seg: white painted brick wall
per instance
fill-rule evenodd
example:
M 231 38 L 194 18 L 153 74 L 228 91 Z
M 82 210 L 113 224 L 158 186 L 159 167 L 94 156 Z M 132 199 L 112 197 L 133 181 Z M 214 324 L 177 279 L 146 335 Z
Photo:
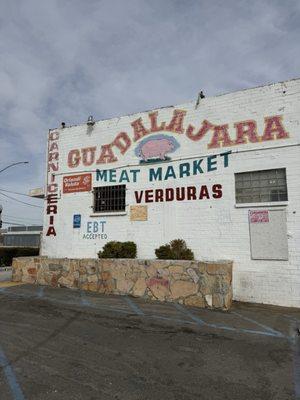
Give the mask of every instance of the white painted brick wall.
M 300 171 L 300 79 L 204 99 L 195 110 L 195 102 L 180 105 L 174 108 L 188 111 L 183 124 L 185 129 L 190 123 L 199 128 L 205 118 L 216 125 L 229 124 L 230 138 L 235 139 L 234 123 L 251 119 L 257 122 L 259 136 L 263 133 L 264 117 L 282 114 L 284 127 L 290 133 L 290 138 L 208 150 L 207 146 L 212 136 L 211 132 L 199 141 L 193 142 L 184 135 L 172 134 L 178 141 L 181 147 L 169 156 L 176 159 L 218 154 L 231 149 L 228 169 L 221 166 L 215 171 L 180 179 L 157 182 L 148 182 L 147 173 L 150 167 L 179 166 L 180 160 L 161 164 L 138 165 L 139 161 L 133 152 L 138 142 L 133 144 L 124 156 L 116 151 L 119 161 L 115 163 L 73 168 L 67 167 L 67 158 L 70 150 L 110 143 L 120 131 L 125 131 L 132 137 L 133 130 L 130 123 L 141 116 L 145 126 L 149 128 L 148 112 L 96 122 L 92 133 L 87 134 L 87 124 L 60 129 L 59 150 L 59 171 L 55 178 L 60 187 L 64 174 L 92 171 L 94 187 L 103 184 L 96 181 L 95 168 L 104 169 L 134 165 L 141 170 L 141 177 L 137 183 L 128 183 L 126 199 L 128 211 L 126 215 L 92 217 L 93 192 L 65 194 L 60 193 L 58 204 L 58 212 L 53 222 L 58 236 L 43 237 L 42 254 L 54 257 L 95 257 L 104 244 L 104 240 L 82 239 L 87 221 L 106 220 L 107 240 L 134 240 L 138 246 L 138 256 L 142 258 L 155 258 L 154 249 L 175 238 L 183 238 L 194 252 L 197 259 L 230 259 L 234 261 L 233 287 L 235 300 L 300 307 L 300 189 L 299 185 Z M 235 197 L 234 173 L 274 168 L 286 168 L 289 200 L 286 206 L 289 254 L 289 261 L 251 260 L 248 216 L 248 208 L 235 208 Z M 223 187 L 223 198 L 217 199 L 176 202 L 148 203 L 148 221 L 130 222 L 129 205 L 135 205 L 134 190 L 140 190 L 205 184 L 210 185 L 219 182 Z M 158 123 L 164 121 L 169 122 L 172 116 L 174 107 L 158 109 Z M 82 214 L 82 229 L 73 229 L 73 214 Z M 49 217 L 45 212 L 44 231 L 49 227 Z

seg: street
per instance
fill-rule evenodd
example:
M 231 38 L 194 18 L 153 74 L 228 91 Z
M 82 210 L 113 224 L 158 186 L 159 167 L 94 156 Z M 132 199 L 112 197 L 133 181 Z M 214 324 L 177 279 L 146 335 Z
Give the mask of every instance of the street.
M 290 400 L 299 398 L 299 345 L 296 335 L 296 328 L 299 324 L 299 310 L 235 303 L 231 312 L 227 313 L 184 307 L 170 303 L 152 303 L 123 296 L 105 296 L 72 290 L 24 285 L 5 287 L 0 287 L 0 361 L 2 369 L 0 376 L 0 386 L 1 400 L 100 399 L 144 400 L 149 399 L 179 400 L 197 399 Z

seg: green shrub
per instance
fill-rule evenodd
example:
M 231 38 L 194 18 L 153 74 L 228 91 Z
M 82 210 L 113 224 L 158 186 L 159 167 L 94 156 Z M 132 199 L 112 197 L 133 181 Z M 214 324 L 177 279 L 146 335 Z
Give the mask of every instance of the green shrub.
M 168 244 L 163 245 L 156 249 L 155 250 L 156 257 L 159 259 L 164 259 L 185 260 L 192 260 L 194 259 L 194 255 L 192 251 L 187 246 L 185 241 L 181 239 L 176 239 L 174 240 L 173 240 Z
M 106 243 L 101 251 L 98 252 L 98 257 L 101 258 L 136 258 L 137 252 L 137 247 L 135 243 L 130 241 L 126 242 L 111 241 L 107 243 Z
M 39 248 L 23 247 L 0 247 L 0 266 L 11 266 L 12 264 L 12 259 L 16 257 L 33 256 L 38 256 L 39 254 Z
M 160 246 L 158 249 L 155 249 L 155 253 L 157 258 L 160 259 L 173 259 L 173 255 L 170 244 Z

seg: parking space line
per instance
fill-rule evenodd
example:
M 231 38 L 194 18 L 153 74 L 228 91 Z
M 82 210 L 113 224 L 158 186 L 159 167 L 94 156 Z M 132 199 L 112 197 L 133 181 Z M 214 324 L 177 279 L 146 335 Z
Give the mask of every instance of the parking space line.
M 45 287 L 44 286 L 40 286 L 38 291 L 37 296 L 39 298 L 43 298 L 44 296 L 44 291 Z
M 0 346 L 0 365 L 4 372 L 14 400 L 25 400 L 25 398 L 22 391 L 20 386 L 18 383 L 14 372 L 13 369 L 8 361 L 6 356 L 4 352 Z
M 291 340 L 292 345 L 293 357 L 293 363 L 294 381 L 295 400 L 300 400 L 300 337 L 297 329 L 296 324 L 293 324 L 293 331 L 295 332 L 293 336 L 292 337 L 292 342 Z
M 261 331 L 248 329 L 242 328 L 237 328 L 225 326 L 222 325 L 222 326 L 210 324 L 208 324 L 208 326 L 213 327 L 215 327 L 219 329 L 237 331 L 235 332 L 240 332 L 244 333 L 260 335 L 265 336 L 269 336 L 278 338 L 279 337 L 285 337 L 283 336 L 284 335 L 280 336 L 271 332 L 265 331 Z
M 175 308 L 177 309 L 188 316 L 200 326 L 205 326 L 217 329 L 246 333 L 263 335 L 264 336 L 281 337 L 285 337 L 282 333 L 275 331 L 270 328 L 270 330 L 266 331 L 260 331 L 248 329 L 240 328 L 241 329 L 236 328 L 226 325 L 221 325 L 209 323 L 206 322 L 196 316 L 179 304 L 175 303 L 174 304 Z
M 204 321 L 196 316 L 179 304 L 178 303 L 174 303 L 175 308 L 181 312 L 182 313 L 186 315 L 195 322 L 199 325 L 204 326 L 202 325 L 207 325 Z
M 113 311 L 117 312 L 122 313 L 128 314 L 128 311 L 126 310 L 121 309 L 113 307 L 114 306 L 96 305 L 89 301 L 87 297 L 83 291 L 80 291 L 81 303 L 82 306 L 91 308 L 96 310 Z M 64 302 L 61 301 L 62 305 Z
M 92 305 L 87 298 L 84 292 L 82 291 L 80 291 L 81 304 L 84 306 L 92 306 Z
M 239 317 L 249 322 L 251 322 L 261 327 L 267 331 L 273 334 L 273 336 L 277 336 L 281 337 L 285 336 L 280 332 L 275 330 L 265 325 L 260 323 L 257 321 L 243 315 L 237 312 L 233 311 L 231 313 L 238 316 Z
M 290 315 L 283 315 L 283 317 L 288 319 L 293 322 L 297 324 L 297 323 L 300 324 L 300 319 L 298 319 L 294 316 Z
M 128 314 L 128 311 L 123 309 L 113 308 L 115 307 L 109 306 L 98 305 L 91 303 L 85 296 L 81 298 L 81 303 L 79 304 L 75 302 L 71 302 L 67 303 L 61 300 L 51 299 L 45 297 L 45 299 L 53 303 L 57 303 L 59 304 L 66 305 L 71 304 L 75 306 L 80 306 L 80 305 L 84 307 L 90 308 L 94 310 L 114 311 L 117 312 L 121 313 Z
M 191 321 L 186 320 L 186 321 L 176 318 L 166 317 L 154 314 L 150 315 L 143 312 L 133 300 L 126 296 L 122 296 L 124 300 L 132 311 L 139 316 L 145 316 L 154 319 L 163 319 L 171 321 L 191 324 L 193 323 L 199 326 L 204 326 L 222 330 L 267 336 L 290 339 L 290 337 L 283 334 L 255 321 L 236 312 L 231 312 L 242 318 L 258 325 L 264 328 L 264 331 L 242 328 L 237 328 L 227 325 L 208 323 L 201 319 L 184 307 L 177 303 L 173 303 L 174 307 L 183 314 L 187 316 Z M 128 314 L 128 310 L 123 309 L 107 305 L 106 306 L 93 304 L 81 290 L 80 292 L 80 297 L 75 301 L 70 300 L 66 301 L 53 298 L 47 296 L 43 293 L 43 299 L 53 303 L 56 303 L 64 305 L 71 305 L 87 307 L 97 310 L 116 312 L 126 314 Z M 4 288 L 0 288 L 0 293 L 5 291 L 5 294 L 14 297 L 18 297 L 33 298 L 37 296 L 33 294 L 10 292 Z
M 131 309 L 133 311 L 138 315 L 143 316 L 145 315 L 143 311 L 139 308 L 133 300 L 126 296 L 123 296 L 124 300 Z

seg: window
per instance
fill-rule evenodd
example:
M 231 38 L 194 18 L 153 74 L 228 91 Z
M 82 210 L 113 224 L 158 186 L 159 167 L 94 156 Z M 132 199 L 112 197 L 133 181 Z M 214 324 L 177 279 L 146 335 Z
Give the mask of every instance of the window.
M 253 203 L 268 202 L 287 201 L 288 199 L 286 179 L 286 171 L 283 167 L 282 169 L 277 169 L 247 172 L 243 173 L 235 173 L 235 181 L 236 203 Z
M 126 185 L 116 185 L 110 186 L 98 187 L 94 188 L 94 212 L 114 212 L 125 211 L 126 206 L 125 201 Z

